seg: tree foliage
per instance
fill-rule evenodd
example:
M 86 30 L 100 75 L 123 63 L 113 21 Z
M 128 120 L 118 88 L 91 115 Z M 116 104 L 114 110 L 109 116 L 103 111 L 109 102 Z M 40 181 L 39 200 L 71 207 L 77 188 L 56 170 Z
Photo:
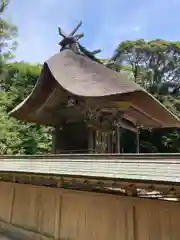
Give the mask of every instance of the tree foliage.
M 37 154 L 49 152 L 51 143 L 51 137 L 49 128 L 44 127 L 29 123 L 24 123 L 16 120 L 8 115 L 8 112 L 13 108 L 19 103 L 25 99 L 32 90 L 40 73 L 41 65 L 33 65 L 25 63 L 14 63 L 8 64 L 7 62 L 12 56 L 13 51 L 16 45 L 15 38 L 17 35 L 17 28 L 13 24 L 9 22 L 5 19 L 4 14 L 9 2 L 5 0 L 0 0 L 0 154 Z
M 37 154 L 50 152 L 51 146 L 51 138 L 50 129 L 36 124 L 28 123 L 24 123 L 13 118 L 8 116 L 8 112 L 24 99 L 32 90 L 36 82 L 38 76 L 40 72 L 40 65 L 32 65 L 25 63 L 14 63 L 12 64 L 8 64 L 6 65 L 8 73 L 6 77 L 2 83 L 2 87 L 3 91 L 0 92 L 0 154 Z
M 121 66 L 126 65 L 130 66 L 134 77 L 134 80 L 139 83 L 144 87 L 149 90 L 152 90 L 148 88 L 154 86 L 158 88 L 157 90 L 161 91 L 164 86 L 168 87 L 171 86 L 171 89 L 178 86 L 180 77 L 180 41 L 175 42 L 171 42 L 159 39 L 150 41 L 146 41 L 143 39 L 139 39 L 135 41 L 126 41 L 121 43 L 118 47 L 116 51 L 115 58 Z
M 8 6 L 9 1 L 5 0 L 0 0 L 0 46 L 1 60 L 5 60 L 12 57 L 12 52 L 15 48 L 17 43 L 16 44 L 15 38 L 17 35 L 17 27 L 13 24 L 6 20 L 4 16 L 5 11 Z
M 178 116 L 180 117 L 180 91 L 179 93 L 180 85 L 180 41 L 172 42 L 159 39 L 150 41 L 146 41 L 143 39 L 139 39 L 134 41 L 125 41 L 119 44 L 119 45 L 115 52 L 113 59 L 119 67 L 119 71 L 125 70 L 127 74 L 131 75 L 134 81 L 138 83 L 142 86 L 148 91 L 152 94 L 168 108 Z M 154 152 L 180 152 L 180 135 L 179 131 L 172 129 L 158 129 L 160 130 L 148 131 L 142 131 L 140 135 L 141 142 L 140 147 L 141 151 Z

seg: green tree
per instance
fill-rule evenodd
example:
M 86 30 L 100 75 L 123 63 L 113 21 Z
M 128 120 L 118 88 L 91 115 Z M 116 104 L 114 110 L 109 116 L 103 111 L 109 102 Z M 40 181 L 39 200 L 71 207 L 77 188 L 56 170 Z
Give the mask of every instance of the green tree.
M 5 0 L 0 0 L 0 77 L 0 89 L 1 87 L 0 96 L 0 154 L 36 154 L 45 153 L 50 151 L 51 143 L 51 139 L 50 129 L 45 127 L 30 123 L 24 123 L 16 120 L 16 119 L 9 117 L 8 112 L 24 99 L 32 90 L 35 84 L 40 73 L 41 65 L 31 65 L 27 63 L 7 63 L 7 59 L 8 60 L 13 57 L 13 52 L 16 46 L 16 41 L 14 40 L 17 35 L 17 28 L 11 23 L 5 20 L 4 13 L 7 7 L 9 2 Z
M 157 90 L 161 90 L 161 88 L 165 83 L 168 88 L 170 86 L 166 83 L 169 83 L 170 81 L 171 87 L 177 87 L 177 83 L 179 83 L 180 75 L 180 41 L 172 42 L 159 39 L 150 41 L 146 41 L 143 39 L 139 39 L 134 41 L 127 41 L 120 43 L 118 47 L 115 52 L 114 60 L 121 66 L 127 65 L 130 67 L 134 77 L 134 80 L 143 86 L 147 89 L 152 86 L 156 86 Z
M 125 70 L 128 75 L 131 71 L 131 76 L 133 77 L 134 81 L 138 83 L 152 94 L 168 108 L 178 116 L 180 117 L 180 96 L 179 92 L 180 80 L 180 42 L 178 41 L 175 42 L 162 40 L 159 39 L 150 41 L 146 41 L 143 39 L 139 39 L 134 41 L 125 41 L 119 44 L 115 52 L 113 59 L 119 67 L 119 71 Z M 141 151 L 146 152 L 180 152 L 180 133 L 173 129 L 158 129 L 160 130 L 148 131 L 141 131 L 140 137 L 141 143 Z M 127 139 L 127 145 L 131 146 L 130 141 L 126 133 Z
M 29 123 L 25 123 L 17 120 L 11 117 L 7 113 L 19 103 L 25 99 L 32 90 L 35 84 L 40 73 L 41 65 L 32 65 L 25 63 L 13 63 L 11 64 L 7 64 L 6 66 L 8 74 L 6 76 L 5 81 L 3 81 L 2 86 L 3 91 L 0 92 L 0 154 L 40 154 L 50 152 L 51 148 L 51 128 L 49 128 L 35 124 Z
M 17 43 L 15 40 L 15 38 L 17 35 L 17 27 L 11 23 L 6 20 L 4 16 L 5 11 L 9 3 L 9 1 L 5 0 L 0 0 L 0 51 L 2 60 L 6 60 L 8 57 L 8 59 L 12 57 L 12 52 L 15 48 Z

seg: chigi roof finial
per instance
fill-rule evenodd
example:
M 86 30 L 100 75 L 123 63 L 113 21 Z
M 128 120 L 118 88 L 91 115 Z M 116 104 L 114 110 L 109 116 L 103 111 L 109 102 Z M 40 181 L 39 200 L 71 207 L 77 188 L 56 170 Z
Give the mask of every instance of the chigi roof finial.
M 64 50 L 66 48 L 70 48 L 74 50 L 78 53 L 79 53 L 80 49 L 79 50 L 79 45 L 78 43 L 81 38 L 85 36 L 84 35 L 83 33 L 77 34 L 75 34 L 82 24 L 82 21 L 80 21 L 78 25 L 74 28 L 72 32 L 68 35 L 59 27 L 58 29 L 59 33 L 60 36 L 64 38 L 59 42 L 59 44 L 61 47 L 60 51 Z
M 78 24 L 72 31 L 68 36 L 60 27 L 58 28 L 59 34 L 63 39 L 59 42 L 59 44 L 61 47 L 60 51 L 63 51 L 65 49 L 70 49 L 74 51 L 76 53 L 82 54 L 92 58 L 96 54 L 100 53 L 101 51 L 100 49 L 93 51 L 89 51 L 82 46 L 80 45 L 79 40 L 84 37 L 84 35 L 83 33 L 77 34 L 76 33 L 81 26 L 82 25 L 82 21 L 81 20 Z

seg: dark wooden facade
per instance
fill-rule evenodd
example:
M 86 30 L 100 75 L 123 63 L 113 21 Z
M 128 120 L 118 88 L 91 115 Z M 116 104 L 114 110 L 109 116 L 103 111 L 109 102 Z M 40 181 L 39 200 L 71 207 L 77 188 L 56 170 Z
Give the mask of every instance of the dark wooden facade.
M 126 129 L 117 126 L 109 130 L 104 129 L 99 129 L 89 125 L 85 122 L 79 122 L 75 123 L 71 123 L 67 124 L 61 127 L 57 127 L 54 129 L 52 138 L 53 140 L 52 149 L 52 153 L 58 154 L 63 153 L 120 153 L 124 151 L 121 145 L 121 141 L 123 137 L 122 132 Z M 138 142 L 138 130 L 135 134 L 137 135 L 136 150 L 139 153 Z M 136 139 L 134 136 L 134 140 Z
M 53 153 L 114 153 L 118 152 L 117 142 L 118 142 L 117 138 L 117 134 L 116 131 L 103 131 L 93 128 L 88 127 L 85 123 L 74 123 L 72 124 L 68 124 L 66 125 L 62 128 L 55 128 L 55 130 L 53 134 Z
M 138 128 L 132 123 L 123 117 L 123 110 L 128 106 L 127 102 L 121 102 L 120 106 L 119 108 L 115 107 L 113 109 L 113 103 L 110 104 L 110 107 L 104 107 L 106 104 L 102 102 L 96 105 L 96 104 L 89 103 L 88 99 L 78 100 L 76 96 L 68 98 L 67 96 L 68 101 L 65 106 L 65 107 L 61 109 L 56 110 L 57 118 L 63 118 L 63 121 L 61 121 L 54 127 L 53 136 L 53 143 L 52 152 L 55 153 L 119 153 L 123 152 L 122 143 L 121 145 L 124 129 L 132 132 L 137 136 L 133 138 L 136 140 L 137 138 L 137 145 L 136 150 L 138 153 L 138 140 L 139 132 Z M 62 112 L 61 113 L 61 117 L 58 117 L 58 111 Z

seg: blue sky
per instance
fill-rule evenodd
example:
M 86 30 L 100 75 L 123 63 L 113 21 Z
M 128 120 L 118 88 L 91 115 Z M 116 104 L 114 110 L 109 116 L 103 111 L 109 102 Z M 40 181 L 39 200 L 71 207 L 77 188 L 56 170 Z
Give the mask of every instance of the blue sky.
M 14 22 L 19 27 L 18 47 L 16 53 L 16 60 L 36 63 L 37 62 L 41 63 L 59 50 L 58 43 L 60 39 L 57 29 L 59 25 L 65 32 L 69 33 L 79 20 L 83 20 L 83 25 L 78 32 L 84 32 L 85 36 L 80 42 L 90 50 L 101 48 L 103 50 L 99 57 L 108 57 L 112 55 L 115 48 L 121 41 L 129 39 L 143 38 L 148 39 L 159 38 L 171 40 L 180 40 L 180 0 L 106 0 L 19 0 L 11 0 L 6 16 L 10 20 Z

